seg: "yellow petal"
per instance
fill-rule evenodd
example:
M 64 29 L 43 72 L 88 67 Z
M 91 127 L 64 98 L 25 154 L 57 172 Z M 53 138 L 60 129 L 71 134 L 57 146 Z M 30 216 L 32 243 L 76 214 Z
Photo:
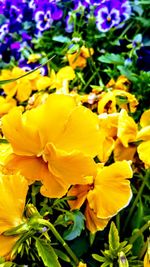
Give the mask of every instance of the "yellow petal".
M 120 108 L 125 109 L 128 111 L 128 110 L 133 113 L 134 111 L 135 113 L 138 103 L 138 102 L 134 95 L 131 94 L 125 91 L 121 90 L 113 90 L 113 93 L 115 97 L 122 97 L 126 99 L 127 99 L 127 103 L 119 103 Z M 128 107 L 129 104 L 129 109 Z
M 143 113 L 140 119 L 140 124 L 142 128 L 147 126 L 150 125 L 150 109 L 148 110 L 147 110 L 144 112 Z
M 6 168 L 15 172 L 19 172 L 26 177 L 29 181 L 29 183 L 33 183 L 36 180 L 40 180 L 43 185 L 41 188 L 41 194 L 47 197 L 54 198 L 59 198 L 66 194 L 70 185 L 70 183 L 68 183 L 58 177 L 54 176 L 48 169 L 48 167 L 47 163 L 45 163 L 41 157 L 38 158 L 36 157 L 18 156 L 14 154 L 8 158 L 6 166 Z
M 32 89 L 30 81 L 29 82 L 26 78 L 26 80 L 24 80 L 17 84 L 16 89 L 17 93 L 16 97 L 18 101 L 19 100 L 21 102 L 28 100 L 28 98 L 29 98 L 32 91 Z
M 43 90 L 50 86 L 52 82 L 51 83 L 51 78 L 50 77 L 42 76 L 40 77 L 36 80 L 36 89 L 40 91 L 41 90 Z
M 136 138 L 137 132 L 137 126 L 132 117 L 131 117 L 127 114 L 126 110 L 122 109 L 119 116 L 118 123 L 118 131 L 117 135 L 120 140 L 125 147 L 128 147 L 128 143 L 130 142 L 134 142 Z
M 69 205 L 73 211 L 73 209 L 79 209 L 80 209 L 80 208 L 85 201 L 87 196 L 87 194 L 90 189 L 90 185 L 76 185 L 72 186 L 67 195 L 68 196 L 72 196 L 77 198 L 74 200 L 72 200 L 68 201 Z
M 30 110 L 26 113 L 26 121 L 27 125 L 31 125 L 29 126 L 35 125 L 39 131 L 40 137 L 42 144 L 43 149 L 47 142 L 50 142 L 55 143 L 57 139 L 62 138 L 62 131 L 64 130 L 65 124 L 71 111 L 76 107 L 76 103 L 74 98 L 70 96 L 66 95 L 52 94 L 50 94 L 48 98 L 44 104 L 34 109 Z
M 150 167 L 150 140 L 148 141 L 143 142 L 138 146 L 137 151 L 139 155 L 139 158 L 145 163 L 146 167 Z
M 104 219 L 112 217 L 122 209 L 128 205 L 130 201 L 132 196 L 132 192 L 130 186 L 130 182 L 126 179 L 132 177 L 132 171 L 130 166 L 128 162 L 127 161 L 123 161 L 121 162 L 116 162 L 108 166 L 102 168 L 99 172 L 95 179 L 95 182 L 93 190 L 90 190 L 87 197 L 89 204 L 90 208 L 94 211 L 98 218 Z
M 122 143 L 117 139 L 115 143 L 114 152 L 114 160 L 116 161 L 129 160 L 133 161 L 134 156 L 136 152 L 136 146 L 134 145 L 129 145 L 128 147 L 124 147 Z
M 150 256 L 147 252 L 144 257 L 144 267 L 150 267 Z
M 69 185 L 79 184 L 83 184 L 92 183 L 93 179 L 92 177 L 96 174 L 96 164 L 93 159 L 87 156 L 80 152 L 76 151 L 74 151 L 70 153 L 68 153 L 64 151 L 55 149 L 53 145 L 49 143 L 46 147 L 45 150 L 44 159 L 48 161 L 48 167 L 51 173 L 55 176 L 59 177 L 64 180 L 64 182 L 71 184 Z
M 57 79 L 60 80 L 73 80 L 75 77 L 75 73 L 72 67 L 68 66 L 66 66 L 62 68 L 58 71 L 57 75 Z
M 0 165 L 4 165 L 6 160 L 11 153 L 12 155 L 13 150 L 12 152 L 12 148 L 10 144 L 6 143 L 0 143 Z
M 46 163 L 43 161 L 41 157 L 27 156 L 20 156 L 13 154 L 12 154 L 6 159 L 5 166 L 8 170 L 13 172 L 15 173 L 19 172 L 28 179 L 31 183 L 36 180 L 42 180 L 43 172 L 44 169 L 45 171 L 45 165 L 47 169 L 48 168 Z
M 88 58 L 92 55 L 94 54 L 94 49 L 92 48 L 88 48 L 84 46 L 82 46 L 80 50 L 81 55 L 86 58 Z
M 22 220 L 27 192 L 28 190 L 28 186 L 27 182 L 24 177 L 18 174 L 12 175 L 4 175 L 0 174 L 0 233 L 1 233 L 10 228 L 14 226 L 17 226 L 23 222 Z
M 94 234 L 96 232 L 104 229 L 107 225 L 109 221 L 109 219 L 104 219 L 98 218 L 94 212 L 89 206 L 88 204 L 86 207 L 85 213 L 86 221 L 86 226 L 89 231 Z
M 17 241 L 19 237 L 13 236 L 8 237 L 7 235 L 7 237 L 2 235 L 0 235 L 0 257 L 4 257 L 7 260 L 12 260 L 11 257 L 11 251 L 13 247 Z
M 149 140 L 150 140 L 150 125 L 146 126 L 140 130 L 137 134 L 137 140 L 146 140 L 144 141 Z
M 105 113 L 115 113 L 116 111 L 116 103 L 115 94 L 114 96 L 113 92 L 108 92 L 106 93 L 105 93 L 99 101 L 98 104 L 98 112 L 99 114 L 107 112 Z
M 10 113 L 2 117 L 2 130 L 6 138 L 10 143 L 15 153 L 21 155 L 34 155 L 38 154 L 41 150 L 41 147 L 39 134 L 35 124 L 30 125 L 26 119 L 25 114 L 22 115 L 21 109 L 18 107 L 19 108 L 15 108 L 9 112 Z
M 99 125 L 101 130 L 102 128 L 105 132 L 105 136 L 106 135 L 110 137 L 116 138 L 117 134 L 118 123 L 119 113 L 113 113 L 111 114 L 103 113 L 98 116 L 99 120 Z
M 69 62 L 69 65 L 74 69 L 76 69 L 76 67 L 82 68 L 86 67 L 87 63 L 87 62 L 86 58 L 85 58 L 76 52 L 76 53 L 71 54 L 67 54 L 67 58 Z
M 79 262 L 79 265 L 76 267 L 87 267 L 87 264 L 82 262 Z
M 104 138 L 103 143 L 102 140 L 99 146 L 99 150 L 98 157 L 100 161 L 104 163 L 107 162 L 107 161 L 109 158 L 114 148 L 115 141 L 114 141 L 112 137 L 108 137 Z
M 10 98 L 12 99 L 5 98 L 1 96 L 0 97 L 0 117 L 3 116 L 3 115 L 8 113 L 12 108 L 16 106 L 16 102 L 15 99 Z
M 65 181 L 55 176 L 51 173 L 49 172 L 48 168 L 44 168 L 42 174 L 42 182 L 43 184 L 40 190 L 41 194 L 45 196 L 45 197 L 54 198 L 60 198 L 64 196 L 67 192 L 70 186 L 70 184 L 65 182 Z
M 98 154 L 99 150 L 99 148 L 98 148 L 101 137 L 99 130 L 99 123 L 97 115 L 88 109 L 82 106 L 78 106 L 80 107 L 77 107 L 71 112 L 65 125 L 64 124 L 64 129 L 59 139 L 56 143 L 56 147 L 57 147 L 63 150 L 70 152 L 74 150 L 78 150 L 91 156 L 94 157 Z

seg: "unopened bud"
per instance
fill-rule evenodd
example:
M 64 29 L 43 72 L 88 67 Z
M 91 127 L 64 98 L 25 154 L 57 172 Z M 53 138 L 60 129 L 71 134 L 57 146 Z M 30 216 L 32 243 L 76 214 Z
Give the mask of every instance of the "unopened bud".
M 129 264 L 127 259 L 125 253 L 121 251 L 121 252 L 118 253 L 118 259 L 119 267 L 129 267 Z

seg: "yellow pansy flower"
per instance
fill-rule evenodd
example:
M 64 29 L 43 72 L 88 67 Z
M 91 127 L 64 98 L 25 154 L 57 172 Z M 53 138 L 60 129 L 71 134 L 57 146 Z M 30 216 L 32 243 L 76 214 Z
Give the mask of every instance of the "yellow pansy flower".
M 28 185 L 26 179 L 22 176 L 18 174 L 14 175 L 6 175 L 0 174 L 0 257 L 6 257 L 4 258 L 10 259 L 10 253 L 19 236 L 7 236 L 3 235 L 4 231 L 9 230 L 10 228 L 18 226 L 24 222 L 23 215 L 26 197 L 28 189 Z
M 150 238 L 148 238 L 148 246 L 146 254 L 145 252 L 144 261 L 144 267 L 150 267 Z
M 3 115 L 8 113 L 12 108 L 16 106 L 16 101 L 14 99 L 1 96 L 0 97 L 0 117 L 3 116 Z
M 44 90 L 51 85 L 51 78 L 46 76 L 43 77 L 40 73 L 40 72 L 41 71 L 37 70 L 32 73 L 22 78 L 10 83 L 2 85 L 2 87 L 6 95 L 10 98 L 11 98 L 14 96 L 21 102 L 28 100 L 32 92 L 32 90 Z M 2 70 L 0 78 L 2 80 L 12 79 L 20 77 L 28 73 L 24 71 L 24 70 L 18 67 L 15 67 L 11 70 Z
M 73 80 L 75 77 L 75 73 L 72 67 L 70 66 L 66 66 L 62 68 L 56 73 L 55 73 L 53 69 L 51 72 L 51 77 L 50 75 L 51 80 L 51 84 L 50 89 L 56 88 L 56 92 L 58 93 L 65 94 L 69 94 L 69 81 Z
M 141 141 L 137 148 L 137 150 L 139 157 L 144 163 L 146 168 L 149 168 L 150 166 L 150 156 L 149 158 L 150 152 L 150 121 L 149 117 L 150 113 L 150 110 L 146 110 L 142 115 L 140 119 L 140 125 L 143 127 L 138 131 L 137 136 L 137 141 Z
M 121 90 L 128 91 L 130 85 L 130 81 L 123 75 L 121 75 L 117 78 L 116 82 L 113 78 L 107 83 L 106 87 L 108 88 L 111 88 Z
M 41 54 L 35 53 L 31 54 L 30 54 L 28 58 L 27 64 L 31 63 L 35 63 L 36 62 L 41 58 Z
M 102 93 L 98 103 L 98 113 L 100 114 L 105 112 L 110 113 L 118 112 L 117 111 L 117 106 L 118 106 L 122 109 L 126 109 L 126 110 L 131 112 L 135 112 L 138 104 L 138 102 L 134 95 L 122 90 L 118 90 L 114 89 L 116 90 L 111 90 L 107 92 L 104 92 Z
M 150 125 L 150 109 L 145 111 L 144 111 L 140 119 L 140 124 L 142 128 L 143 128 Z
M 86 67 L 87 63 L 87 58 L 89 58 L 92 54 L 93 56 L 94 52 L 93 48 L 87 48 L 84 46 L 81 47 L 79 52 L 74 52 L 76 53 L 70 54 L 68 52 L 67 56 L 68 62 L 69 60 L 69 64 L 74 70 L 77 67 L 82 68 Z
M 98 171 L 97 175 L 94 180 L 94 183 L 88 186 L 76 185 L 71 188 L 68 193 L 69 196 L 75 196 L 78 198 L 75 200 L 69 201 L 69 204 L 72 209 L 80 208 L 86 198 L 88 205 L 86 208 L 85 214 L 86 218 L 86 225 L 88 229 L 92 232 L 99 230 L 103 230 L 112 216 L 116 215 L 119 211 L 128 205 L 130 201 L 132 196 L 132 192 L 130 187 L 130 183 L 128 179 L 132 177 L 132 172 L 130 164 L 126 160 L 121 162 L 116 162 L 108 166 L 103 167 L 98 165 Z
M 20 172 L 31 181 L 36 180 L 41 180 L 42 184 L 41 193 L 46 196 L 51 197 L 61 197 L 66 194 L 69 187 L 74 184 L 84 184 L 91 183 L 96 172 L 96 164 L 93 158 L 97 155 L 100 138 L 98 119 L 97 115 L 93 113 L 88 109 L 82 106 L 77 106 L 74 97 L 68 95 L 54 94 L 50 94 L 45 103 L 35 108 L 22 113 L 19 107 L 13 110 L 2 118 L 2 129 L 5 136 L 12 146 L 13 152 L 7 160 L 7 168 L 12 170 L 15 169 Z
M 79 265 L 76 267 L 87 267 L 87 264 L 82 262 L 79 262 Z
M 119 113 L 115 113 L 111 114 L 103 113 L 98 116 L 99 120 L 100 132 L 101 136 L 101 140 L 99 146 L 99 150 L 98 157 L 101 162 L 106 162 L 114 149 L 115 141 L 117 134 L 118 121 Z
M 119 115 L 118 122 L 118 127 L 117 136 L 123 145 L 124 147 L 128 147 L 129 142 L 134 142 L 136 139 L 137 134 L 138 130 L 137 125 L 133 119 L 133 118 L 129 116 L 126 110 L 122 109 Z

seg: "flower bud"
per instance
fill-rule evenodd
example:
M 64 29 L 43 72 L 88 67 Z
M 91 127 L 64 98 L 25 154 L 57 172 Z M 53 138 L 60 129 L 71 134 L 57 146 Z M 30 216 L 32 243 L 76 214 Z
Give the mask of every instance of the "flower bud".
M 118 253 L 118 259 L 119 267 L 129 267 L 129 264 L 127 259 L 125 253 L 121 251 L 121 252 Z

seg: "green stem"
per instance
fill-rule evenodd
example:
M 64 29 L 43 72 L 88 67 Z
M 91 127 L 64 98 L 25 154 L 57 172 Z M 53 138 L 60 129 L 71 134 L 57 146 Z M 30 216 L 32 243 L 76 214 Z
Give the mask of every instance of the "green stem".
M 126 219 L 124 226 L 124 232 L 126 228 L 133 213 L 134 209 L 135 209 L 138 202 L 141 196 L 145 186 L 148 178 L 149 176 L 149 170 L 145 173 L 147 174 L 143 177 L 143 181 L 141 186 L 133 203 L 129 211 L 129 213 Z
M 132 244 L 133 244 L 138 237 L 147 229 L 150 227 L 150 222 L 148 222 L 145 224 L 132 236 L 131 237 L 129 240 L 129 243 Z
M 93 74 L 86 84 L 82 89 L 83 93 L 84 92 L 94 78 L 97 74 L 95 71 Z
M 70 256 L 76 265 L 77 266 L 79 265 L 79 261 L 75 254 L 74 253 L 63 239 L 58 232 L 54 226 L 50 222 L 43 219 L 38 219 L 38 223 L 46 226 L 49 228 L 56 238 L 62 245 Z
M 119 212 L 116 216 L 116 224 L 118 232 L 120 232 L 120 214 Z

